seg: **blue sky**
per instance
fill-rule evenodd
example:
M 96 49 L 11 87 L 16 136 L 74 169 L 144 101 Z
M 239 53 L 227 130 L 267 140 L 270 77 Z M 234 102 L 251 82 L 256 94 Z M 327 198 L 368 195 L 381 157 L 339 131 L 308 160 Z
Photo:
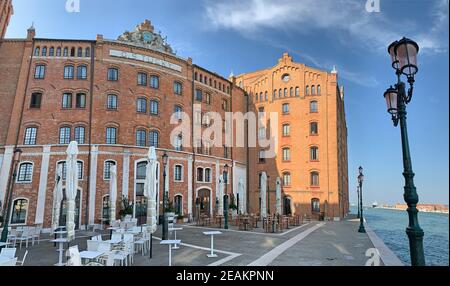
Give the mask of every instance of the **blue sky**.
M 202 0 L 194 1 L 172 0 L 114 0 L 80 0 L 80 13 L 69 13 L 65 11 L 66 0 L 13 0 L 15 11 L 7 34 L 9 38 L 25 37 L 27 28 L 34 22 L 38 37 L 95 39 L 96 34 L 103 34 L 105 38 L 116 38 L 126 30 L 131 30 L 145 19 L 150 19 L 156 28 L 168 37 L 168 41 L 180 56 L 193 58 L 195 63 L 227 77 L 232 70 L 236 74 L 273 66 L 284 51 L 290 52 L 295 61 L 330 71 L 335 64 L 339 73 L 340 83 L 345 87 L 347 116 L 349 132 L 349 165 L 351 201 L 355 202 L 357 169 L 361 164 L 365 169 L 366 179 L 364 193 L 366 202 L 392 203 L 403 202 L 403 187 L 401 145 L 399 129 L 393 127 L 382 96 L 387 87 L 395 83 L 395 78 L 386 49 L 391 42 L 405 36 L 416 40 L 422 48 L 419 57 L 419 72 L 416 78 L 416 88 L 413 100 L 408 107 L 408 120 L 411 150 L 418 192 L 422 203 L 449 203 L 449 99 L 448 0 L 380 0 L 381 11 L 377 13 L 368 13 L 365 8 L 366 0 L 240 0 Z

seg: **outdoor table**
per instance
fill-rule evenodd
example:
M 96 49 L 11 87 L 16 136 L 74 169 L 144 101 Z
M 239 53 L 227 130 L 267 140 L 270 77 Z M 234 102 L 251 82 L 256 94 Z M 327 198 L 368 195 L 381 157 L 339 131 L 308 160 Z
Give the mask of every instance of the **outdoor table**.
M 214 235 L 221 235 L 222 233 L 223 232 L 215 231 L 212 231 L 208 232 L 203 232 L 204 235 L 211 236 L 211 253 L 207 255 L 210 258 L 214 258 L 218 256 L 214 253 Z
M 59 256 L 59 262 L 54 266 L 62 266 L 66 265 L 62 262 L 63 258 L 64 246 L 63 248 L 64 243 L 68 243 L 68 240 L 63 238 L 60 238 L 50 241 L 54 243 L 59 243 L 59 250 L 58 248 Z
M 103 242 L 106 242 L 112 245 L 116 245 L 122 243 L 123 240 L 121 239 L 111 239 Z
M 81 259 L 90 260 L 94 260 L 103 255 L 104 253 L 105 252 L 93 251 L 82 251 L 84 252 L 80 252 L 80 255 Z
M 55 231 L 54 234 L 54 238 L 55 240 L 59 238 L 59 239 L 63 239 L 63 235 L 68 233 L 66 232 L 68 231 L 58 230 L 60 231 Z M 54 246 L 56 246 L 56 243 L 54 243 Z M 61 229 L 63 228 L 59 228 L 57 229 Z M 60 237 L 57 237 L 58 236 Z
M 170 232 L 174 232 L 174 240 L 177 240 L 177 231 L 181 231 L 184 229 L 182 228 L 170 228 L 169 230 L 169 234 Z M 177 249 L 181 248 L 179 246 L 175 244 L 173 248 L 173 249 Z
M 181 244 L 181 240 L 165 240 L 161 241 L 160 245 L 169 245 L 169 266 L 172 266 L 172 245 L 177 245 Z
M 12 244 L 10 243 L 8 243 L 0 242 L 0 248 L 3 247 L 10 245 Z

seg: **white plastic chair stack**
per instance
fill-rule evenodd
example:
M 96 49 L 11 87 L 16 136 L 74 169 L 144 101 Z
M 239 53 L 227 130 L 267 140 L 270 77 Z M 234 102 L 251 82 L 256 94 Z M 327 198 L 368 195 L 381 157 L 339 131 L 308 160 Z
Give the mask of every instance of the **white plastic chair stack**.
M 74 247 L 70 247 L 67 251 L 69 258 L 67 261 L 66 266 L 82 266 L 81 257 L 79 251 L 78 246 L 72 246 Z

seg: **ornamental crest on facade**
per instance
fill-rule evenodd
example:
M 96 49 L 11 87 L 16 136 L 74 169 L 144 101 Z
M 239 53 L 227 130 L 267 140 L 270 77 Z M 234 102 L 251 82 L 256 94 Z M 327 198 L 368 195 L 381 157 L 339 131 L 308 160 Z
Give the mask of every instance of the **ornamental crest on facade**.
M 127 31 L 118 37 L 118 41 L 127 42 L 139 45 L 148 48 L 172 54 L 175 54 L 171 47 L 167 42 L 167 38 L 162 36 L 160 32 L 156 33 L 153 26 L 149 20 L 145 20 L 144 22 L 136 26 L 135 30 L 132 32 Z

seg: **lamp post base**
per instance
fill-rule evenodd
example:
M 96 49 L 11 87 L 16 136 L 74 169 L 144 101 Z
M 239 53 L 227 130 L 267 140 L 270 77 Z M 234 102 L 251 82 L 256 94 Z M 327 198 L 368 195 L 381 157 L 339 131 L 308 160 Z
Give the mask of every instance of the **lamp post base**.
M 365 226 L 360 226 L 358 232 L 361 233 L 366 233 L 366 231 L 364 227 Z

